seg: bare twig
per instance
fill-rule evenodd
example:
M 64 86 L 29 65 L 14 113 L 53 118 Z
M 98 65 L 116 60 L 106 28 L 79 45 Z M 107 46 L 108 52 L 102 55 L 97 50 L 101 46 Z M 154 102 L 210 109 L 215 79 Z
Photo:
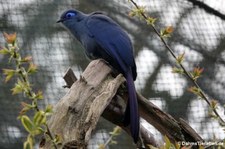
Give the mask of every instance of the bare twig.
M 211 105 L 210 101 L 206 95 L 200 87 L 198 83 L 197 83 L 195 79 L 193 79 L 193 78 L 183 65 L 182 63 L 178 63 L 178 64 L 182 69 L 184 73 L 187 77 L 194 85 L 196 88 L 200 89 L 199 91 L 200 95 L 207 103 L 214 113 L 219 119 L 221 123 L 225 125 L 225 122 L 219 114 L 216 109 L 211 107 Z M 153 24 L 150 24 L 150 25 L 154 31 L 160 39 L 166 48 L 175 59 L 177 60 L 178 57 L 175 54 L 173 50 L 172 50 L 158 30 L 157 30 Z M 143 11 L 140 11 L 141 16 L 147 21 L 148 17 Z M 140 8 L 137 4 L 137 3 L 132 0 L 129 1 L 138 9 L 140 9 Z

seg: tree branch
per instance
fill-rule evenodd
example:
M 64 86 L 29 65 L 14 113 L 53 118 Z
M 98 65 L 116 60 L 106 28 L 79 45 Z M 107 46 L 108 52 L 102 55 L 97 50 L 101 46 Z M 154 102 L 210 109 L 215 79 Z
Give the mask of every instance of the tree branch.
M 54 113 L 48 122 L 51 132 L 62 137 L 62 148 L 86 148 L 92 132 L 96 125 L 100 116 L 102 116 L 113 123 L 120 126 L 130 135 L 129 128 L 124 127 L 122 121 L 124 115 L 123 115 L 126 106 L 127 94 L 121 86 L 125 80 L 123 76 L 119 75 L 114 79 L 111 74 L 112 72 L 110 67 L 102 60 L 95 60 L 90 63 L 82 75 L 80 79 L 74 82 L 67 94 L 56 104 Z M 168 114 L 162 111 L 157 107 L 146 99 L 141 95 L 137 93 L 138 97 L 139 109 L 140 116 L 152 125 L 162 133 L 162 135 L 166 135 L 171 141 L 192 141 L 190 142 L 202 141 L 201 137 L 184 121 L 178 121 Z M 153 135 L 140 124 L 141 135 L 145 148 L 149 148 L 148 144 L 158 147 L 158 144 L 155 140 Z M 43 148 L 49 148 L 49 144 L 46 143 Z M 142 145 L 139 140 L 139 147 Z M 74 75 L 71 71 L 69 75 Z M 67 81 L 67 86 L 70 87 L 70 86 Z
M 220 12 L 214 9 L 203 2 L 202 1 L 194 0 L 186 0 L 190 2 L 195 6 L 198 6 L 199 8 L 204 9 L 207 13 L 212 14 L 218 17 L 223 20 L 225 20 L 225 14 L 223 14 Z

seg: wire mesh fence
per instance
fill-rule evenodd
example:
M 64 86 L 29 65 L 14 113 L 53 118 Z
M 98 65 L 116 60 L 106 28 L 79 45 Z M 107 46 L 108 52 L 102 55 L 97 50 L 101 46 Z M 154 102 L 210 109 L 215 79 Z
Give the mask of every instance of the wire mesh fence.
M 142 93 L 145 97 L 176 118 L 182 118 L 188 121 L 195 130 L 206 140 L 223 139 L 225 136 L 223 131 L 217 120 L 211 119 L 208 114 L 208 108 L 205 102 L 199 99 L 186 90 L 193 85 L 184 76 L 172 73 L 172 69 L 176 64 L 174 60 L 154 33 L 152 29 L 146 26 L 144 22 L 128 16 L 129 11 L 132 9 L 132 5 L 125 0 L 121 1 L 117 0 L 107 0 L 103 1 L 99 0 L 68 0 L 64 1 L 56 0 L 49 1 L 33 0 L 0 0 L 0 28 L 1 32 L 17 32 L 19 45 L 23 55 L 32 55 L 34 63 L 38 65 L 39 70 L 32 79 L 35 89 L 44 91 L 45 99 L 42 104 L 54 104 L 65 94 L 67 90 L 61 87 L 65 84 L 62 77 L 66 69 L 70 66 L 78 77 L 89 63 L 84 54 L 83 49 L 79 43 L 66 31 L 60 25 L 55 23 L 63 11 L 70 8 L 75 8 L 87 13 L 98 10 L 103 11 L 119 23 L 127 32 L 131 37 L 135 51 L 135 58 L 137 66 L 138 77 L 135 83 L 137 90 Z M 223 118 L 225 118 L 223 106 L 225 102 L 224 98 L 225 92 L 225 20 L 225 2 L 222 0 L 215 2 L 212 0 L 205 1 L 189 0 L 166 0 L 162 1 L 156 0 L 149 1 L 145 0 L 135 0 L 138 4 L 145 7 L 150 16 L 157 18 L 156 26 L 158 29 L 168 26 L 174 26 L 174 31 L 172 35 L 168 40 L 168 43 L 174 50 L 178 54 L 185 52 L 184 66 L 190 71 L 195 67 L 200 67 L 204 68 L 203 76 L 197 81 L 209 97 L 218 100 L 219 104 L 218 110 Z M 13 85 L 13 80 L 6 84 L 2 72 L 2 68 L 8 67 L 8 62 L 7 58 L 0 55 L 1 78 L 0 89 L 0 146 L 2 149 L 21 148 L 26 132 L 22 127 L 17 117 L 23 96 L 12 96 L 10 90 Z M 96 148 L 96 144 L 107 139 L 107 133 L 113 129 L 113 125 L 103 120 L 99 122 L 95 135 L 90 142 L 90 148 Z M 122 143 L 119 141 L 120 148 L 130 148 L 129 143 L 130 139 L 123 135 L 117 140 L 125 140 Z M 161 139 L 161 136 L 152 126 L 146 125 L 148 129 L 155 134 L 156 138 Z M 0 46 L 4 45 L 3 35 L 0 35 Z M 114 148 L 113 145 L 108 148 Z

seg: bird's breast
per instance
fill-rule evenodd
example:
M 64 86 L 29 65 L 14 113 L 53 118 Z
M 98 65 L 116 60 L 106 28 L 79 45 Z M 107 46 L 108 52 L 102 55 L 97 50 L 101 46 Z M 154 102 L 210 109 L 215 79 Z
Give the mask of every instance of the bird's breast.
M 99 58 L 98 53 L 97 51 L 99 47 L 95 40 L 94 39 L 87 36 L 85 37 L 83 37 L 81 41 L 81 43 L 85 49 L 85 53 L 87 57 L 93 60 L 94 59 L 95 59 Z

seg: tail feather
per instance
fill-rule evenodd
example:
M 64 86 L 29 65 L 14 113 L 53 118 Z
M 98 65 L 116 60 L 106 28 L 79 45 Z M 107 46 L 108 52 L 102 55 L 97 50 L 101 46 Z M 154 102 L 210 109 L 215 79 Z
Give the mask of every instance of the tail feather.
M 125 113 L 124 124 L 126 126 L 128 126 L 130 123 L 130 128 L 131 134 L 135 143 L 138 141 L 139 131 L 139 121 L 138 106 L 136 92 L 134 83 L 132 75 L 132 71 L 129 71 L 126 75 L 127 86 L 129 98 L 128 101 Z

